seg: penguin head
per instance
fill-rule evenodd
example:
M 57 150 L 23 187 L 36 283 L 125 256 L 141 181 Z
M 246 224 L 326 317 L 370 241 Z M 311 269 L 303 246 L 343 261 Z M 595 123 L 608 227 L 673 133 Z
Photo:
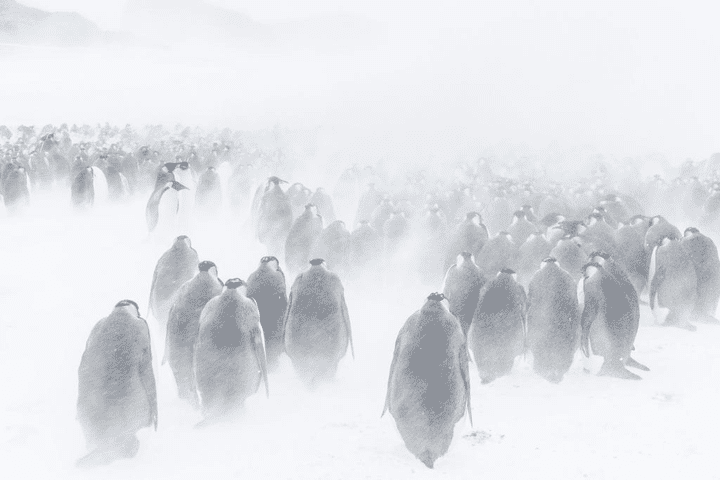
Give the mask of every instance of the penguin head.
M 468 212 L 466 216 L 466 219 L 470 221 L 472 223 L 478 226 L 481 224 L 482 220 L 481 215 L 477 212 Z
M 247 286 L 246 282 L 241 279 L 237 278 L 231 278 L 226 281 L 224 285 L 228 290 L 235 290 L 244 295 L 245 295 L 247 290 Z
M 587 280 L 591 278 L 604 268 L 598 262 L 587 262 L 581 269 L 581 271 L 585 280 Z
M 164 164 L 163 169 L 164 170 L 167 172 L 173 172 L 178 165 L 178 163 L 170 162 Z
M 441 305 L 443 309 L 449 312 L 449 302 L 443 293 L 435 292 L 430 294 L 427 298 L 428 303 L 432 302 L 438 305 Z
M 589 262 L 593 262 L 598 264 L 604 267 L 606 261 L 610 259 L 610 255 L 608 253 L 601 251 L 594 251 L 588 256 Z
M 188 236 L 184 235 L 180 235 L 175 239 L 175 243 L 174 244 L 178 246 L 183 245 L 185 245 L 190 248 L 192 247 L 190 238 Z
M 312 267 L 320 266 L 324 267 L 325 260 L 321 258 L 316 258 L 309 261 Z
M 185 190 L 189 190 L 189 188 L 176 181 L 171 182 L 171 186 L 174 190 L 178 191 Z
M 515 281 L 516 277 L 516 272 L 513 270 L 509 268 L 503 268 L 498 272 L 497 276 L 499 277 L 501 275 L 507 275 L 511 276 Z
M 272 269 L 276 271 L 279 270 L 279 262 L 277 258 L 273 256 L 266 256 L 261 258 L 261 262 L 260 260 L 261 265 L 265 265 Z
M 514 242 L 513 241 L 512 237 L 509 232 L 505 231 L 500 231 L 497 235 L 498 238 L 503 237 L 508 241 L 510 242 Z
M 267 182 L 268 187 L 272 184 L 276 186 L 279 186 L 280 183 L 289 183 L 275 176 L 272 176 L 268 178 Z
M 215 263 L 211 261 L 203 261 L 198 264 L 198 270 L 201 272 L 208 272 L 212 275 L 216 277 L 217 277 L 217 267 Z
M 554 257 L 548 257 L 543 260 L 542 260 L 540 268 L 544 268 L 549 264 L 557 264 L 557 259 Z
M 513 218 L 512 223 L 515 224 L 526 217 L 526 212 L 522 210 L 518 210 L 513 213 Z
M 693 227 L 689 227 L 685 229 L 684 233 L 684 237 L 688 237 L 693 235 L 695 234 L 699 234 L 700 232 L 697 228 Z
M 653 226 L 664 221 L 664 218 L 662 216 L 658 215 L 653 217 L 650 220 L 650 226 Z
M 463 266 L 465 263 L 469 262 L 473 262 L 473 257 L 472 253 L 466 251 L 462 251 L 457 257 L 456 262 L 456 266 L 459 267 Z
M 309 203 L 305 205 L 305 212 L 310 212 L 313 216 L 318 215 L 318 210 L 316 205 L 312 203 Z
M 663 247 L 668 245 L 671 244 L 674 239 L 670 236 L 663 236 L 658 242 L 658 246 Z
M 117 303 L 114 308 L 116 309 L 120 308 L 130 313 L 139 318 L 140 316 L 139 307 L 137 303 L 132 300 L 126 299 Z

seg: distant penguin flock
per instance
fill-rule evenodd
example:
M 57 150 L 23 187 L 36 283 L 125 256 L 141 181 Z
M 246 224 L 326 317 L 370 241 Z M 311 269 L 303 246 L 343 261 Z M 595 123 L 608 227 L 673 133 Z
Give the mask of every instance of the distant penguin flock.
M 486 385 L 511 375 L 522 356 L 537 376 L 556 386 L 573 373 L 570 366 L 584 357 L 602 359 L 596 375 L 636 381 L 652 370 L 632 356 L 642 336 L 641 311 L 657 325 L 695 332 L 698 323 L 715 326 L 720 295 L 720 259 L 713 237 L 720 232 L 720 156 L 681 166 L 671 184 L 659 176 L 644 179 L 632 164 L 615 172 L 601 161 L 584 177 L 561 181 L 541 172 L 535 175 L 508 161 L 487 157 L 432 170 L 419 169 L 391 174 L 379 168 L 354 166 L 337 172 L 337 183 L 312 189 L 294 179 L 299 172 L 286 156 L 254 149 L 227 133 L 203 136 L 159 130 L 140 136 L 132 128 L 60 126 L 36 132 L 25 126 L 1 149 L 0 190 L 7 215 L 22 215 L 42 191 L 52 188 L 70 189 L 68 204 L 79 217 L 103 204 L 121 204 L 131 197 L 144 200 L 146 231 L 168 249 L 157 259 L 144 312 L 134 300 L 121 300 L 91 330 L 78 369 L 77 417 L 89 450 L 76 464 L 85 468 L 134 457 L 141 447 L 136 432 L 147 427 L 158 428 L 158 405 L 153 354 L 172 372 L 178 397 L 202 414 L 201 427 L 232 419 L 252 395 L 272 396 L 273 377 L 283 356 L 311 394 L 322 395 L 320 386 L 337 381 L 340 362 L 356 358 L 352 327 L 388 317 L 361 318 L 347 307 L 346 291 L 392 295 L 400 285 L 428 285 L 427 291 L 415 292 L 417 311 L 407 313 L 390 359 L 383 415 L 389 412 L 408 451 L 430 469 L 451 449 L 455 425 L 465 417 L 472 423 L 471 380 Z M 202 257 L 193 245 L 189 225 L 195 221 L 212 222 L 226 208 L 240 229 L 265 252 L 250 260 L 257 268 L 244 278 L 226 276 L 225 265 Z

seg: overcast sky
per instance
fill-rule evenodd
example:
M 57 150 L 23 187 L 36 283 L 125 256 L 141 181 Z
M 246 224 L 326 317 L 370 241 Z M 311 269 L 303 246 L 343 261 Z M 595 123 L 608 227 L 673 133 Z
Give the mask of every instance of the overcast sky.
M 234 8 L 261 22 L 278 22 L 338 13 L 361 16 L 384 24 L 392 34 L 385 50 L 374 57 L 367 68 L 360 66 L 353 55 L 341 61 L 296 63 L 291 71 L 308 82 L 305 91 L 259 91 L 255 94 L 274 102 L 284 118 L 303 118 L 346 131 L 389 132 L 419 139 L 446 130 L 452 139 L 474 137 L 488 143 L 506 141 L 541 146 L 556 143 L 566 146 L 589 144 L 620 154 L 653 149 L 679 156 L 703 156 L 720 149 L 720 36 L 716 23 L 719 13 L 711 1 L 699 3 L 606 1 L 600 2 L 554 1 L 541 2 L 521 1 L 496 2 L 368 0 L 353 2 L 322 0 L 264 0 L 240 2 L 217 0 L 208 2 Z M 108 29 L 123 29 L 122 12 L 127 0 L 25 0 L 26 4 L 52 10 L 76 10 Z M 174 0 L 175 5 L 197 0 Z

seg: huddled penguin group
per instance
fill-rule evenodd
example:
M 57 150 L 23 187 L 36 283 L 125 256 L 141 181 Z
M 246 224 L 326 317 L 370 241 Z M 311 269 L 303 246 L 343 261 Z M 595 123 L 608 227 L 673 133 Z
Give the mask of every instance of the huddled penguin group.
M 594 178 L 563 184 L 545 178 L 518 180 L 485 160 L 459 166 L 452 179 L 421 171 L 395 183 L 374 168 L 344 170 L 334 190 L 289 183 L 293 171 L 243 163 L 219 146 L 208 155 L 178 152 L 173 160 L 144 148 L 126 165 L 117 152 L 91 162 L 80 154 L 69 181 L 72 203 L 78 209 L 92 208 L 100 196 L 116 198 L 125 190 L 145 194 L 147 230 L 177 234 L 155 266 L 147 308 L 162 336 L 162 362 L 174 375 L 178 397 L 203 414 L 202 426 L 231 417 L 261 390 L 267 396 L 281 357 L 286 356 L 296 377 L 315 395 L 319 385 L 335 380 L 341 360 L 355 357 L 352 326 L 373 320 L 350 315 L 345 290 L 379 289 L 408 280 L 433 287 L 399 330 L 390 362 L 383 414 L 389 411 L 409 452 L 430 468 L 450 450 L 455 426 L 466 414 L 471 423 L 471 376 L 485 385 L 513 374 L 518 358 L 525 355 L 535 374 L 553 384 L 561 384 L 579 355 L 601 357 L 600 376 L 637 380 L 650 369 L 632 356 L 641 337 L 641 309 L 650 310 L 656 324 L 695 331 L 697 322 L 714 324 L 720 296 L 720 259 L 709 228 L 720 214 L 713 206 L 720 189 L 708 179 L 684 178 L 679 203 L 691 224 L 682 232 L 674 223 L 678 213 L 657 208 L 657 194 L 671 190 L 655 179 L 630 188 L 600 168 Z M 137 430 L 158 423 L 157 397 L 153 375 L 150 330 L 135 301 L 124 300 L 92 330 L 79 368 L 78 417 L 91 451 L 78 462 L 85 467 L 134 456 L 138 449 Z M 248 276 L 221 281 L 216 263 L 200 258 L 186 232 L 189 220 L 210 217 L 224 206 L 248 214 L 244 226 L 266 251 Z M 5 205 L 21 205 L 27 188 L 24 167 L 9 161 L 1 171 Z

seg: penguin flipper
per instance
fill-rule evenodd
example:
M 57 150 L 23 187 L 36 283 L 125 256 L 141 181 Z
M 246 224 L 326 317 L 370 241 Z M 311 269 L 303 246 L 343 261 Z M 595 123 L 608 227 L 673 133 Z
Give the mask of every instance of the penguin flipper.
M 138 373 L 145 392 L 150 410 L 150 420 L 155 430 L 157 430 L 158 417 L 157 396 L 156 384 L 153 371 L 152 362 L 152 357 L 149 328 L 146 321 L 141 319 L 144 325 L 146 333 L 146 344 L 143 350 L 143 358 L 141 358 Z
M 354 349 L 352 337 L 352 333 L 349 315 L 345 299 L 343 293 L 341 296 L 341 312 L 344 322 L 348 336 L 349 343 L 353 360 L 355 359 L 354 354 Z
M 254 351 L 261 373 L 262 381 L 265 383 L 266 397 L 269 398 L 269 388 L 267 368 L 267 361 L 265 349 L 265 342 L 262 328 L 258 322 L 257 327 L 252 330 L 252 340 Z
M 581 318 L 581 349 L 584 355 L 589 358 L 590 354 L 589 345 L 589 332 L 596 315 L 597 305 L 596 301 L 590 299 L 590 301 L 585 303 Z
M 471 406 L 471 393 L 470 382 L 468 352 L 467 342 L 464 341 L 460 349 L 459 355 L 460 371 L 465 389 L 466 397 L 466 407 L 471 427 L 473 427 L 473 422 Z
M 390 368 L 387 387 L 385 402 L 383 410 L 381 417 L 389 410 L 390 406 L 391 389 L 391 385 L 396 364 L 400 349 L 402 331 L 397 337 L 394 349 L 393 357 Z

